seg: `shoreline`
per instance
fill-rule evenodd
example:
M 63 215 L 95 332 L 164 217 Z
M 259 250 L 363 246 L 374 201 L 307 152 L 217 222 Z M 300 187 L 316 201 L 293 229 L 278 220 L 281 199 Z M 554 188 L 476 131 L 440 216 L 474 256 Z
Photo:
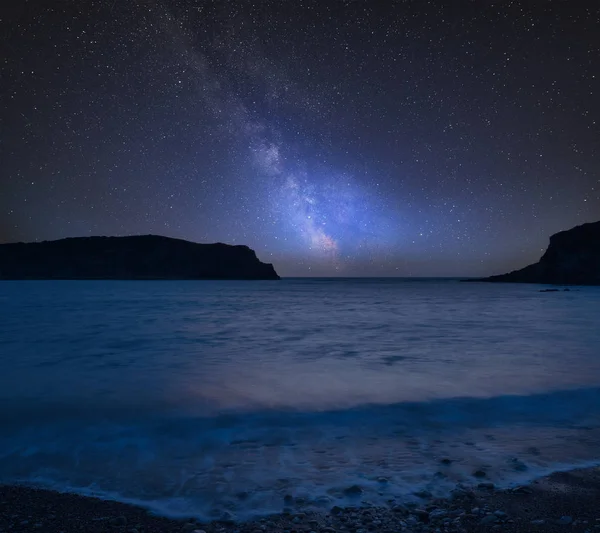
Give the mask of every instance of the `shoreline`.
M 425 533 L 454 532 L 466 533 L 488 531 L 525 532 L 558 531 L 600 533 L 600 466 L 556 472 L 515 489 L 495 489 L 491 483 L 481 483 L 470 486 L 458 486 L 449 499 L 424 498 L 419 506 L 390 502 L 389 507 L 333 507 L 330 512 L 297 512 L 283 513 L 245 522 L 223 521 L 201 522 L 191 519 L 173 519 L 152 514 L 145 508 L 109 500 L 18 485 L 0 485 L 0 532 L 81 533 L 173 533 L 177 532 L 234 533 L 356 533 L 414 531 Z

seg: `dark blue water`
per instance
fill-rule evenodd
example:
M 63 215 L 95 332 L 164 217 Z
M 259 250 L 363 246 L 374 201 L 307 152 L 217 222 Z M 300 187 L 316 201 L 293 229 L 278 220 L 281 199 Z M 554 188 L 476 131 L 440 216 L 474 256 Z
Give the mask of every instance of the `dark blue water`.
M 314 507 L 412 498 L 419 488 L 443 495 L 459 481 L 473 482 L 472 471 L 484 468 L 492 481 L 509 486 L 555 469 L 600 462 L 600 289 L 586 288 L 556 293 L 540 293 L 537 286 L 458 283 L 450 280 L 297 280 L 274 282 L 0 282 L 0 481 L 28 483 L 140 503 L 164 514 L 217 517 L 226 512 L 235 517 L 282 510 L 286 494 L 300 499 L 292 505 Z M 347 494 L 344 489 L 357 484 L 363 494 Z M 448 467 L 440 462 L 444 457 L 454 460 Z

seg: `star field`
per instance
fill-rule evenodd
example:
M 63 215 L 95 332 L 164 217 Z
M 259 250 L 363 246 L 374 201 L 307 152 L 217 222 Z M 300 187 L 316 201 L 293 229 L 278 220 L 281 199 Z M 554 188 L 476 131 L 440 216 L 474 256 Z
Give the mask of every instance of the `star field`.
M 485 275 L 514 269 L 537 260 L 552 233 L 600 218 L 600 4 L 559 0 L 533 1 L 293 1 L 83 0 L 79 2 L 22 1 L 3 11 L 0 68 L 1 112 L 0 241 L 39 240 L 82 235 L 160 234 L 197 241 L 247 244 L 282 275 L 402 276 Z

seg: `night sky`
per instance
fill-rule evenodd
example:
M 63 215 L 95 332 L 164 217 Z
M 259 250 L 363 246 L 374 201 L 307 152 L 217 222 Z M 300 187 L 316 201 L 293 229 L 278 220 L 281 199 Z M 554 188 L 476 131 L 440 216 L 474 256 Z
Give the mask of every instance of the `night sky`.
M 201 242 L 248 244 L 281 275 L 386 276 L 486 275 L 510 270 L 538 260 L 552 233 L 600 218 L 600 2 L 561 0 L 272 1 L 130 0 L 33 2 L 22 0 L 2 10 L 0 50 L 0 242 L 41 240 L 84 235 L 160 234 Z

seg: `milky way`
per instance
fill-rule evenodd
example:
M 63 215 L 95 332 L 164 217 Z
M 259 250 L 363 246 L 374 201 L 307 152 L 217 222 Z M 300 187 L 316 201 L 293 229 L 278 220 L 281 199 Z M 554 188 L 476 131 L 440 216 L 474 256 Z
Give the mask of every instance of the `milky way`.
M 394 232 L 391 227 L 395 219 L 392 210 L 384 218 L 381 208 L 367 191 L 354 184 L 351 176 L 335 176 L 335 169 L 327 169 L 314 176 L 305 170 L 306 162 L 294 157 L 291 162 L 285 155 L 286 149 L 283 137 L 269 121 L 255 117 L 239 97 L 231 91 L 227 80 L 212 71 L 205 56 L 193 46 L 192 41 L 178 25 L 170 23 L 166 28 L 174 44 L 187 59 L 190 69 L 196 73 L 201 88 L 199 92 L 217 123 L 232 135 L 237 135 L 239 145 L 247 147 L 252 156 L 260 180 L 267 183 L 269 204 L 268 216 L 272 216 L 274 238 L 283 240 L 276 248 L 298 252 L 298 243 L 306 259 L 334 272 L 344 272 L 346 263 L 360 256 L 370 257 L 375 248 L 392 246 Z M 255 71 L 254 63 L 242 63 L 244 74 Z M 279 85 L 271 84 L 270 95 L 280 90 Z M 169 13 L 163 11 L 163 20 L 174 22 Z M 256 61 L 256 55 L 252 55 L 252 61 Z
M 157 233 L 203 242 L 246 243 L 283 275 L 480 275 L 512 269 L 537 259 L 551 233 L 600 218 L 599 132 L 600 8 L 559 2 L 361 2 L 248 2 L 168 0 L 164 2 L 110 0 L 49 5 L 34 0 L 7 10 L 0 77 L 2 81 L 2 177 L 0 193 L 0 241 L 37 240 L 77 235 Z

